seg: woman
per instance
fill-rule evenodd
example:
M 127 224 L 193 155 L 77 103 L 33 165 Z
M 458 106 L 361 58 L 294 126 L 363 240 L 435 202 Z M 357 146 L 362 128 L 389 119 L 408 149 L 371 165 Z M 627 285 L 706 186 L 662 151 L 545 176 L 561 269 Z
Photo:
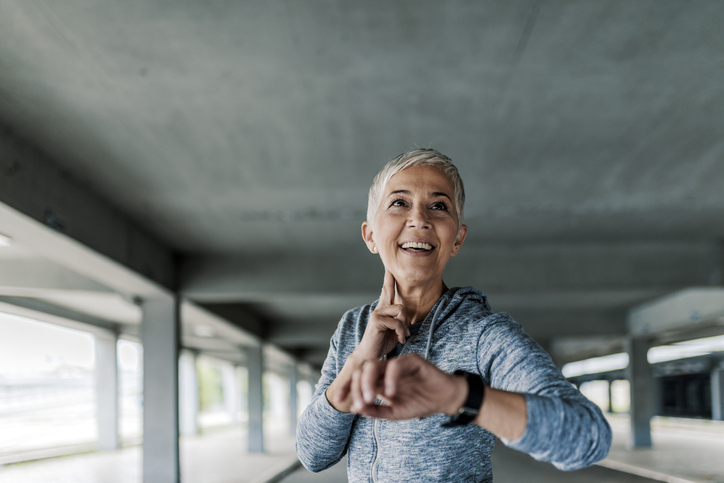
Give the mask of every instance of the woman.
M 548 356 L 507 313 L 493 314 L 484 294 L 472 287 L 448 289 L 441 276 L 449 258 L 457 255 L 465 239 L 468 228 L 462 224 L 464 193 L 462 182 L 451 160 L 434 150 L 421 149 L 402 154 L 387 164 L 375 179 L 369 193 L 367 219 L 362 226 L 362 236 L 369 250 L 380 257 L 386 270 L 380 300 L 345 313 L 333 338 L 313 399 L 298 422 L 297 454 L 309 471 L 321 471 L 333 465 L 347 453 L 349 481 L 492 481 L 490 457 L 496 435 L 507 445 L 567 471 L 587 466 L 607 456 L 612 433 L 600 410 L 565 381 Z

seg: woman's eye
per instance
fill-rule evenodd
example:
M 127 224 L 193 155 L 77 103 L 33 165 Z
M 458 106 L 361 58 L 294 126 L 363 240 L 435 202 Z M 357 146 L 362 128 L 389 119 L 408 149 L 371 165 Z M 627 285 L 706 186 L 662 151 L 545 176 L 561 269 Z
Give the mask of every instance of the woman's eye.
M 406 202 L 404 200 L 400 199 L 397 199 L 393 201 L 390 206 L 398 207 L 402 207 L 406 206 Z
M 435 202 L 437 203 L 432 203 L 434 204 L 430 207 L 434 210 L 442 210 L 447 211 L 448 209 L 447 205 L 443 202 Z

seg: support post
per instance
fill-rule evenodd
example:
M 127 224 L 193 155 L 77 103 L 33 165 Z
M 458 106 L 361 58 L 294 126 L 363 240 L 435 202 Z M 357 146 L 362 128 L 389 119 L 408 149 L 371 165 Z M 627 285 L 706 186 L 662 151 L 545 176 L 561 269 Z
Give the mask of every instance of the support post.
M 118 379 L 117 356 L 117 334 L 109 332 L 107 335 L 95 334 L 95 383 L 97 408 L 98 441 L 97 446 L 99 450 L 115 450 L 119 448 L 118 417 Z
M 198 377 L 196 363 L 196 353 L 191 351 L 182 351 L 179 361 L 179 403 L 180 419 L 179 423 L 181 435 L 194 435 L 198 434 L 198 422 L 197 420 L 199 408 L 199 392 Z
M 240 405 L 239 401 L 240 397 L 240 392 L 238 384 L 238 377 L 236 365 L 230 364 L 225 364 L 222 368 L 222 388 L 224 403 L 226 409 L 230 417 L 231 424 L 236 424 L 239 419 L 239 413 Z
M 263 425 L 263 387 L 262 380 L 263 370 L 262 347 L 251 347 L 247 349 L 248 385 L 248 451 L 253 452 L 260 453 L 264 451 Z
M 144 301 L 142 305 L 143 317 L 141 330 L 144 355 L 143 369 L 144 373 L 144 403 L 143 478 L 144 483 L 178 483 L 180 479 L 179 452 L 178 374 L 180 338 L 180 327 L 178 299 L 174 296 L 158 296 Z
M 630 418 L 631 432 L 630 447 L 635 448 L 652 447 L 650 420 L 653 415 L 653 394 L 655 389 L 652 371 L 647 359 L 647 353 L 650 346 L 649 341 L 645 338 L 637 338 L 629 336 L 626 340 L 626 350 L 629 356 L 629 364 L 626 370 L 626 376 L 630 384 Z
M 290 387 L 289 398 L 289 427 L 290 435 L 295 436 L 296 434 L 298 403 L 297 383 L 299 378 L 298 374 L 298 370 L 296 362 L 293 362 L 289 369 L 289 383 Z
M 724 367 L 720 366 L 713 369 L 711 373 L 711 387 L 712 409 L 712 420 L 724 420 Z

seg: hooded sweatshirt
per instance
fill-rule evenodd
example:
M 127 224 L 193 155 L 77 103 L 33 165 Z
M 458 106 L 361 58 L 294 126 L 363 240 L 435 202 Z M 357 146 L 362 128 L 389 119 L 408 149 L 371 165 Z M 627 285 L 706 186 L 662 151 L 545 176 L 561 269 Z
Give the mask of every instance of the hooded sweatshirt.
M 444 293 L 421 324 L 419 332 L 409 337 L 399 354 L 418 353 L 447 373 L 461 370 L 477 374 L 491 387 L 523 394 L 527 404 L 527 425 L 523 435 L 515 441 L 502 441 L 509 447 L 529 454 L 538 460 L 547 461 L 562 470 L 573 470 L 591 465 L 607 456 L 611 441 L 611 430 L 601 411 L 564 378 L 547 353 L 506 313 L 493 314 L 485 295 L 474 287 L 452 288 Z M 452 481 L 459 482 L 493 482 L 490 458 L 496 437 L 475 423 L 446 429 L 440 426 L 449 419 L 442 413 L 423 418 L 400 421 L 379 420 L 336 411 L 326 399 L 325 390 L 341 371 L 347 358 L 361 341 L 371 314 L 379 301 L 372 304 L 353 309 L 344 314 L 331 340 L 330 348 L 311 402 L 300 418 L 297 430 L 297 455 L 306 469 L 316 472 L 329 468 L 348 453 L 348 477 L 350 482 Z

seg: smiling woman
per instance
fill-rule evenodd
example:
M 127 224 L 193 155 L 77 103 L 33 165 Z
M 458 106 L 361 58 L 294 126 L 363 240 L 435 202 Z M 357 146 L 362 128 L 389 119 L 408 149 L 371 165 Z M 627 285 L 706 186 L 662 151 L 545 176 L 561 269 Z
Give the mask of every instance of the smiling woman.
M 568 471 L 590 465 L 607 456 L 612 433 L 600 410 L 566 381 L 547 355 L 507 313 L 493 313 L 484 294 L 474 287 L 448 288 L 441 277 L 450 258 L 459 254 L 468 230 L 462 222 L 464 188 L 457 170 L 449 159 L 435 150 L 421 149 L 398 155 L 376 176 L 370 191 L 366 221 L 362 225 L 362 236 L 369 250 L 379 255 L 386 269 L 380 298 L 372 304 L 350 310 L 342 318 L 333 338 L 313 399 L 301 417 L 297 433 L 297 453 L 302 463 L 311 471 L 321 471 L 337 463 L 347 452 L 349 481 L 492 481 L 490 455 L 497 435 L 507 445 Z
M 454 192 L 452 181 L 436 166 L 425 165 L 408 168 L 391 177 L 384 190 L 385 195 L 378 206 L 372 222 L 365 221 L 362 226 L 362 235 L 371 252 L 379 253 L 384 265 L 398 282 L 402 298 L 440 295 L 442 291 L 442 272 L 449 258 L 456 255 L 463 243 L 467 232 L 467 226 L 459 224 L 458 210 L 453 202 Z

